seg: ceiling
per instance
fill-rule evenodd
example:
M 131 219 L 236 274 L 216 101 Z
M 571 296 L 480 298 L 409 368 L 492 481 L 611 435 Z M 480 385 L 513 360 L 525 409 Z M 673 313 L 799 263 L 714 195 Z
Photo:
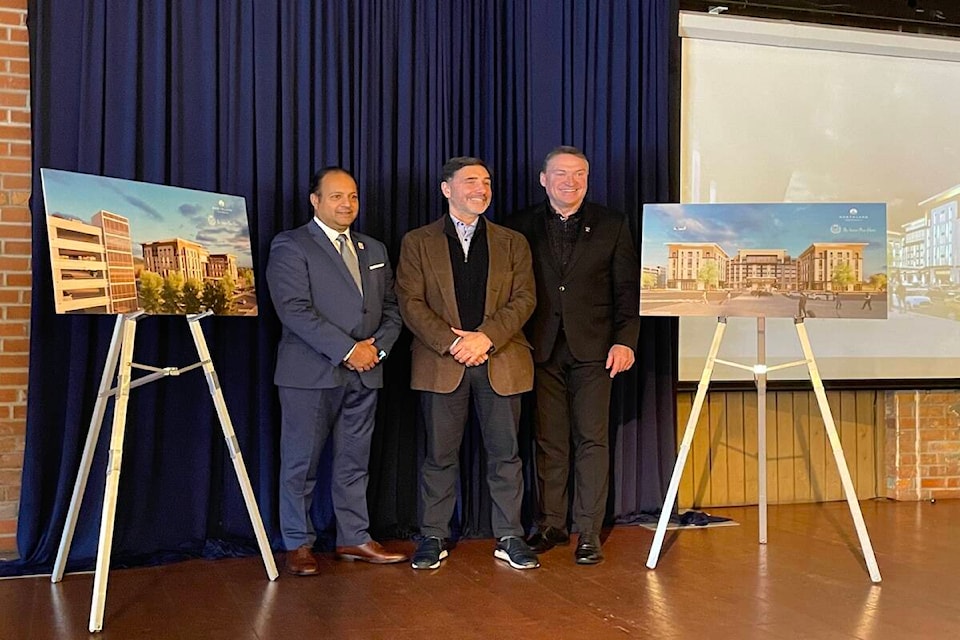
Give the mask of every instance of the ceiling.
M 956 0 L 737 0 L 679 0 L 679 9 L 690 11 L 708 11 L 717 7 L 725 7 L 724 14 L 819 23 L 960 37 L 960 1 Z

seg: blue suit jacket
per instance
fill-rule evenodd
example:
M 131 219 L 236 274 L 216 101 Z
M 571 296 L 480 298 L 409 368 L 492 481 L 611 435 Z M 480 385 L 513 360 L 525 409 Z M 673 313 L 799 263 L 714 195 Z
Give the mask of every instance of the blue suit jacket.
M 272 242 L 266 273 L 271 298 L 283 327 L 278 349 L 274 381 L 279 386 L 310 389 L 332 388 L 344 384 L 351 372 L 341 365 L 343 359 L 356 342 L 374 337 L 377 348 L 389 353 L 402 327 L 395 294 L 393 274 L 386 248 L 382 243 L 366 235 L 351 231 L 351 236 L 358 258 L 364 295 L 360 294 L 339 253 L 315 221 L 311 220 L 303 226 L 278 234 Z M 363 384 L 371 389 L 383 387 L 382 365 L 360 374 Z

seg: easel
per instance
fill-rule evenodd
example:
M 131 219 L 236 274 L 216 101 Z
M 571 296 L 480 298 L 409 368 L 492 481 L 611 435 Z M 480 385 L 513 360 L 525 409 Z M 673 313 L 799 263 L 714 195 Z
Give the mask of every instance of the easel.
M 766 385 L 768 372 L 796 366 L 807 366 L 841 480 L 844 492 L 856 530 L 871 580 L 874 584 L 882 581 L 872 546 L 864 521 L 823 385 L 810 345 L 803 318 L 796 318 L 794 322 L 804 359 L 768 367 L 765 362 L 765 317 L 757 317 L 757 363 L 752 366 L 721 360 L 717 357 L 727 321 L 727 317 L 720 317 L 716 328 L 682 440 L 646 565 L 650 569 L 656 568 L 670 515 L 676 500 L 680 480 L 687 459 L 714 367 L 721 364 L 753 372 L 758 393 L 758 470 L 759 542 L 765 545 L 767 541 L 766 431 Z
M 176 376 L 202 366 L 219 419 L 269 579 L 274 581 L 278 576 L 275 561 L 268 541 L 234 430 L 199 321 L 213 312 L 185 316 L 201 361 L 183 368 L 171 367 L 159 368 L 132 363 L 136 323 L 146 315 L 141 311 L 117 317 L 69 508 L 51 579 L 54 584 L 62 579 L 91 465 L 108 401 L 111 396 L 116 396 L 106 472 L 106 478 L 89 626 L 90 633 L 102 630 L 120 472 L 127 407 L 130 390 L 163 377 Z M 134 368 L 153 372 L 132 380 L 131 375 Z M 116 375 L 116 386 L 111 389 L 111 379 Z

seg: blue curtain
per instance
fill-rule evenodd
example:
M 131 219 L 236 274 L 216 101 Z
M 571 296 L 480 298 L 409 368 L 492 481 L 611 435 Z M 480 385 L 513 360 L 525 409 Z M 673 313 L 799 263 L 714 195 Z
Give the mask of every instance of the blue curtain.
M 32 67 L 34 199 L 32 321 L 27 436 L 17 542 L 23 565 L 49 566 L 55 557 L 115 318 L 54 314 L 39 168 L 48 167 L 241 195 L 248 201 L 260 318 L 210 318 L 202 322 L 267 530 L 276 546 L 279 407 L 271 377 L 279 326 L 270 304 L 263 276 L 271 237 L 308 219 L 308 177 L 320 165 L 339 164 L 355 171 L 362 195 L 357 228 L 385 241 L 395 262 L 403 233 L 442 215 L 439 170 L 447 156 L 469 154 L 485 158 L 494 170 L 493 220 L 544 197 L 536 177 L 543 154 L 559 143 L 578 145 L 591 159 L 590 198 L 628 212 L 638 234 L 642 203 L 670 200 L 670 131 L 669 70 L 676 23 L 676 0 L 526 0 L 387 0 L 142 2 L 31 0 L 28 13 Z M 113 551 L 116 566 L 173 557 L 250 552 L 253 534 L 203 376 L 198 372 L 138 387 L 131 393 Z M 643 321 L 637 368 L 616 381 L 611 427 L 617 440 L 610 516 L 659 508 L 674 454 L 675 321 L 654 319 Z M 405 536 L 416 530 L 417 461 L 422 443 L 416 397 L 409 389 L 408 335 L 388 363 L 372 457 L 369 496 L 374 534 L 384 537 Z M 151 317 L 138 322 L 135 362 L 159 366 L 184 366 L 197 358 L 183 318 Z M 468 435 L 457 522 L 461 535 L 489 535 L 489 504 L 475 430 Z M 108 411 L 74 540 L 71 567 L 89 566 L 95 556 L 110 420 Z M 325 485 L 320 483 L 314 521 L 328 531 L 331 513 Z M 530 481 L 530 431 L 525 426 L 522 436 Z

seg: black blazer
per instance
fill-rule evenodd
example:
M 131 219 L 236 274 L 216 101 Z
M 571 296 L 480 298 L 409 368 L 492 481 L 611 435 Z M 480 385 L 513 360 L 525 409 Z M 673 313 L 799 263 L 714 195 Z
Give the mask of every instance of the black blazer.
M 513 215 L 504 223 L 525 235 L 531 247 L 537 291 L 537 306 L 525 330 L 534 350 L 534 361 L 540 364 L 549 358 L 562 323 L 571 354 L 579 361 L 605 360 L 611 345 L 621 344 L 636 350 L 640 325 L 639 308 L 639 265 L 626 215 L 586 201 L 581 208 L 582 221 L 581 231 L 564 274 L 551 251 L 546 231 L 548 203 L 544 202 Z

